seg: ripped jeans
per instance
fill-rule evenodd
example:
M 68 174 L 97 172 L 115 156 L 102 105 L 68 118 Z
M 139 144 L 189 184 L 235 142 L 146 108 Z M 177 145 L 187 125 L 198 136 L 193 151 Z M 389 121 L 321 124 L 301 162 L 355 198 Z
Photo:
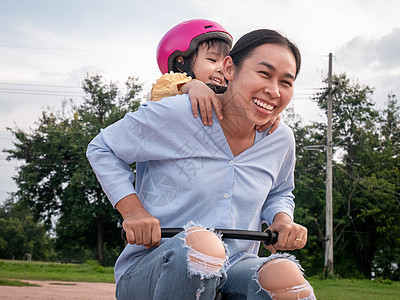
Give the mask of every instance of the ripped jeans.
M 205 300 L 213 300 L 217 290 L 221 290 L 227 299 L 278 299 L 283 295 L 283 299 L 289 299 L 284 295 L 297 295 L 292 299 L 315 299 L 312 288 L 308 283 L 301 285 L 295 284 L 289 288 L 277 289 L 273 291 L 261 287 L 258 278 L 263 269 L 276 267 L 280 261 L 294 260 L 285 254 L 272 255 L 266 258 L 247 258 L 233 265 L 226 272 L 226 258 L 216 257 L 207 253 L 207 248 L 191 243 L 189 238 L 199 231 L 211 233 L 201 228 L 190 228 L 195 230 L 182 232 L 147 254 L 137 258 L 132 266 L 131 265 L 117 283 L 116 296 L 118 300 L 134 299 L 139 300 L 153 299 L 162 300 L 184 300 L 188 299 Z M 307 297 L 299 297 L 299 291 L 307 291 Z M 213 237 L 217 236 L 212 232 Z

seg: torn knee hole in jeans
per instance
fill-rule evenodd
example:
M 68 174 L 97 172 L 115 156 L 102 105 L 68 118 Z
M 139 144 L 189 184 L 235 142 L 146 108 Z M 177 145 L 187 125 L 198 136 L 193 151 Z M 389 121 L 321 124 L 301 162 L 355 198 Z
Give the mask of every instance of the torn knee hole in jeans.
M 303 277 L 302 280 L 299 280 L 291 286 L 284 287 L 278 283 L 278 286 L 269 286 L 268 288 L 264 288 L 259 281 L 259 276 L 261 272 L 276 264 L 278 264 L 290 261 L 295 263 L 301 273 L 304 277 L 303 270 L 297 260 L 291 255 L 285 253 L 279 254 L 271 255 L 257 271 L 253 278 L 258 283 L 260 290 L 267 292 L 272 299 L 316 299 L 312 286 Z
M 287 297 L 288 296 L 293 295 L 293 298 L 289 298 L 292 299 L 316 299 L 312 288 L 308 282 L 306 280 L 306 283 L 301 285 L 295 286 L 280 290 L 268 291 L 266 292 L 268 292 L 272 299 L 286 299 Z
M 201 277 L 201 279 L 207 278 L 212 278 L 216 276 L 221 278 L 221 270 L 228 258 L 221 258 L 208 255 L 198 251 L 188 244 L 186 239 L 188 236 L 198 232 L 210 231 L 206 229 L 199 226 L 195 226 L 193 227 L 185 228 L 186 232 L 184 240 L 184 247 L 188 248 L 187 258 L 188 266 L 188 270 L 189 276 L 196 275 Z M 217 235 L 225 249 L 227 248 L 218 235 Z
M 223 259 L 207 255 L 199 252 L 190 247 L 189 246 L 188 257 L 187 256 L 189 274 L 195 275 L 199 275 L 203 278 L 210 278 L 216 276 L 221 276 L 220 271 L 224 264 L 225 259 Z

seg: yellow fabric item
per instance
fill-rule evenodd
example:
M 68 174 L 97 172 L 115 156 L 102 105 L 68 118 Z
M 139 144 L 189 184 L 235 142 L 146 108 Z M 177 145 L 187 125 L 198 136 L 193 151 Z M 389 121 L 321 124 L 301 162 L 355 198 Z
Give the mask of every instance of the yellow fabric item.
M 165 97 L 169 97 L 174 96 L 181 93 L 179 91 L 179 86 L 192 80 L 192 78 L 185 73 L 173 73 L 172 71 L 169 73 L 167 73 L 161 76 L 152 87 L 151 92 L 151 101 L 156 101 L 160 100 Z

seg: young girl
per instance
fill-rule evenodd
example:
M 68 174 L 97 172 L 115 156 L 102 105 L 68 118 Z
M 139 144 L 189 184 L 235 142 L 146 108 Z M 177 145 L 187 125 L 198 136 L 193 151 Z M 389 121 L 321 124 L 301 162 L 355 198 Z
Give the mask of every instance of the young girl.
M 204 126 L 199 119 L 193 118 L 188 95 L 180 95 L 145 104 L 136 112 L 127 114 L 125 118 L 102 130 L 88 146 L 87 156 L 105 193 L 124 218 L 123 225 L 129 243 L 116 262 L 115 269 L 117 299 L 172 299 L 213 299 L 218 288 L 230 299 L 315 299 L 312 288 L 303 277 L 300 267 L 293 257 L 287 254 L 275 254 L 268 257 L 258 257 L 259 242 L 226 239 L 222 242 L 218 236 L 205 228 L 226 228 L 250 230 L 260 230 L 264 221 L 271 230 L 279 233 L 278 243 L 268 246 L 269 251 L 301 249 L 307 242 L 307 228 L 293 222 L 294 198 L 292 191 L 294 187 L 295 143 L 291 129 L 282 122 L 273 135 L 258 131 L 254 128 L 269 121 L 282 112 L 291 100 L 294 82 L 300 69 L 301 56 L 296 46 L 277 32 L 269 30 L 256 30 L 241 37 L 224 60 L 222 72 L 228 82 L 226 92 L 218 95 L 223 107 L 223 120 L 214 117 L 212 126 Z M 134 176 L 129 166 L 132 162 L 147 162 L 140 193 L 133 188 Z M 161 241 L 161 227 L 185 227 L 184 231 L 173 238 Z

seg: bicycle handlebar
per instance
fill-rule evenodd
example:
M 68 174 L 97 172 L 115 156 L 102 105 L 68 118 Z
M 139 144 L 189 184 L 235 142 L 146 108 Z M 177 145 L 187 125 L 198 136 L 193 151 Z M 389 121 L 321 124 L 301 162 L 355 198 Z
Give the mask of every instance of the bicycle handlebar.
M 214 229 L 214 232 L 221 234 L 223 239 L 235 239 L 248 240 L 261 241 L 268 245 L 277 243 L 278 238 L 278 232 L 272 232 L 269 228 L 264 232 L 244 230 L 224 229 Z M 170 238 L 174 236 L 184 230 L 183 228 L 161 228 L 161 238 Z M 121 236 L 123 240 L 127 241 L 126 234 L 123 228 L 121 231 Z

